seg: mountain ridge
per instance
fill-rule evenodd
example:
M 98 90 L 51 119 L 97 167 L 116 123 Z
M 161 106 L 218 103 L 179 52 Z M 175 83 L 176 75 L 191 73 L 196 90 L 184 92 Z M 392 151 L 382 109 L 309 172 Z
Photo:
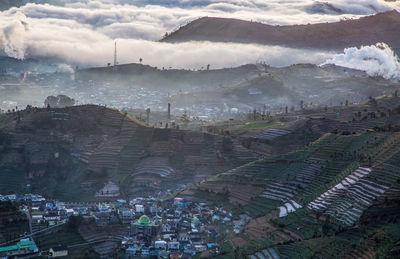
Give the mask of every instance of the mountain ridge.
M 260 23 L 229 18 L 205 17 L 197 19 L 173 32 L 160 41 L 167 42 L 200 41 L 230 42 L 263 44 L 268 45 L 283 45 L 288 47 L 305 48 L 332 49 L 336 50 L 354 46 L 371 45 L 380 42 L 384 42 L 390 45 L 396 52 L 400 52 L 400 38 L 395 36 L 400 32 L 400 13 L 395 10 L 390 11 L 355 19 L 343 20 L 338 22 L 296 25 L 271 25 Z M 323 39 L 320 35 L 324 35 Z

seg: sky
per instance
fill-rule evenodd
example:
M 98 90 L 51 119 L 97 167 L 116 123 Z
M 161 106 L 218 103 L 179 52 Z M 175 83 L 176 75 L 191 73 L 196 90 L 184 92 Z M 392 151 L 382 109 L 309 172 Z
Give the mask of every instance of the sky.
M 271 24 L 300 24 L 338 21 L 345 18 L 356 18 L 394 9 L 400 10 L 400 2 L 386 2 L 382 0 L 327 0 L 323 1 L 301 0 L 225 0 L 221 1 L 211 0 L 86 0 L 82 1 L 72 0 L 35 0 L 16 7 L 0 12 L 0 50 L 6 55 L 21 59 L 32 57 L 55 57 L 66 63 L 83 66 L 103 66 L 113 61 L 114 42 L 117 41 L 119 63 L 138 62 L 141 57 L 144 64 L 161 67 L 188 68 L 199 68 L 210 64 L 212 68 L 230 67 L 262 61 L 274 66 L 284 66 L 296 63 L 322 63 L 338 53 L 293 49 L 276 46 L 266 46 L 251 44 L 213 43 L 209 42 L 167 43 L 157 42 L 166 32 L 170 32 L 187 23 L 201 17 L 207 16 L 236 18 Z

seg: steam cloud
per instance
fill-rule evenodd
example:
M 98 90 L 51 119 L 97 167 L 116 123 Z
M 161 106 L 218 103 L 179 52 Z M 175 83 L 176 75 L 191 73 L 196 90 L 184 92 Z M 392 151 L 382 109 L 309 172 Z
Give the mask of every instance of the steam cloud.
M 334 13 L 328 13 L 317 8 L 310 13 L 310 6 L 321 5 L 319 1 L 307 0 L 298 1 L 286 0 L 271 0 L 267 2 L 263 0 L 120 0 L 33 0 L 20 7 L 15 7 L 0 13 L 0 51 L 9 56 L 21 59 L 29 57 L 56 57 L 63 61 L 85 66 L 104 65 L 112 60 L 114 39 L 118 39 L 118 53 L 120 63 L 137 62 L 141 56 L 147 64 L 162 67 L 187 67 L 192 68 L 204 66 L 209 63 L 214 67 L 231 66 L 263 60 L 272 65 L 282 66 L 300 62 L 320 63 L 328 58 L 330 53 L 315 52 L 247 44 L 228 44 L 210 42 L 173 44 L 153 42 L 178 26 L 203 16 L 229 17 L 257 21 L 270 24 L 281 24 L 331 22 L 346 18 L 358 17 L 395 8 L 400 9 L 400 3 L 387 3 L 380 0 L 347 0 L 323 1 L 322 5 L 333 6 Z
M 388 79 L 400 80 L 400 62 L 397 56 L 391 48 L 387 44 L 383 43 L 377 43 L 379 44 L 368 46 L 363 46 L 360 48 L 356 48 L 354 47 L 345 49 L 343 54 L 337 54 L 333 56 L 333 58 L 326 61 L 321 65 L 329 64 L 333 64 L 346 67 L 365 71 L 368 75 L 373 76 L 381 76 Z

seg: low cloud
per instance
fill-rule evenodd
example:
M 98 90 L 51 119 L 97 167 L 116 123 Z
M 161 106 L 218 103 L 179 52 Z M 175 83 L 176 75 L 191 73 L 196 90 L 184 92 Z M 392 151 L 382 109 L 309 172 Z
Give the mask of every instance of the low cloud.
M 379 0 L 337 0 L 333 1 L 315 1 L 306 7 L 306 10 L 311 13 L 323 13 L 332 15 L 337 14 L 347 14 L 364 15 L 368 15 L 395 9 L 400 7 L 399 3 L 390 3 Z
M 200 67 L 212 62 L 217 67 L 238 65 L 246 62 L 265 61 L 272 65 L 286 65 L 298 62 L 321 62 L 329 57 L 330 53 L 246 44 L 193 43 L 171 44 L 157 42 L 164 34 L 199 17 L 207 16 L 226 17 L 257 21 L 270 24 L 282 24 L 332 22 L 345 18 L 357 18 L 365 15 L 400 7 L 400 3 L 389 3 L 379 0 L 339 0 L 321 2 L 332 7 L 336 11 L 329 13 L 317 8 L 310 14 L 309 6 L 322 3 L 311 0 L 294 1 L 290 0 L 189 0 L 50 0 L 33 0 L 20 7 L 15 7 L 0 13 L 0 48 L 6 55 L 17 58 L 38 57 L 56 57 L 65 61 L 83 65 L 103 65 L 112 60 L 114 40 L 118 40 L 120 62 L 137 62 L 140 56 L 151 65 L 170 67 Z
M 171 43 L 165 43 L 136 39 L 117 39 L 117 54 L 118 62 L 122 64 L 127 63 L 138 62 L 141 57 L 144 63 L 153 66 L 169 68 L 196 69 L 207 66 L 208 63 L 213 68 L 218 68 L 231 67 L 250 63 L 261 62 L 265 62 L 273 66 L 285 66 L 297 63 L 319 63 L 332 56 L 332 53 L 287 48 L 275 46 L 269 46 L 250 44 L 201 42 Z M 34 42 L 28 47 L 29 52 L 34 53 L 38 56 L 45 57 L 55 57 L 68 62 L 82 66 L 104 66 L 108 63 L 113 61 L 114 45 L 114 40 L 110 39 L 104 39 L 77 45 L 69 42 L 54 40 L 46 41 L 46 46 L 41 42 Z
M 329 59 L 321 65 L 331 64 L 335 64 L 336 65 L 364 71 L 371 76 L 381 76 L 388 79 L 400 80 L 400 63 L 399 59 L 392 49 L 388 45 L 384 43 L 377 43 L 379 44 L 368 46 L 363 46 L 360 48 L 353 47 L 351 48 L 346 48 L 342 54 L 337 54 L 333 56 L 333 58 Z

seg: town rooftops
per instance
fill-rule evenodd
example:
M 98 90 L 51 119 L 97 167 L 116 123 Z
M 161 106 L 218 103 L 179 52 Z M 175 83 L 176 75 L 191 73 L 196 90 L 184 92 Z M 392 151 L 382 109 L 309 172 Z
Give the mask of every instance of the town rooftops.
M 51 249 L 55 252 L 64 251 L 69 249 L 65 246 L 61 245 L 59 246 L 54 247 Z
M 36 244 L 31 240 L 29 239 L 21 239 L 20 242 L 17 243 L 18 246 L 23 247 L 34 245 Z
M 6 252 L 13 251 L 21 249 L 28 249 L 34 252 L 37 252 L 38 250 L 38 249 L 35 243 L 31 240 L 27 238 L 28 239 L 22 239 L 15 245 L 3 247 L 0 247 L 0 252 Z
M 0 253 L 3 252 L 7 252 L 17 250 L 20 248 L 16 245 L 11 245 L 13 246 L 0 247 Z
M 150 225 L 151 223 L 150 219 L 146 215 L 142 215 L 144 216 L 141 216 L 137 222 L 138 224 L 143 225 Z

